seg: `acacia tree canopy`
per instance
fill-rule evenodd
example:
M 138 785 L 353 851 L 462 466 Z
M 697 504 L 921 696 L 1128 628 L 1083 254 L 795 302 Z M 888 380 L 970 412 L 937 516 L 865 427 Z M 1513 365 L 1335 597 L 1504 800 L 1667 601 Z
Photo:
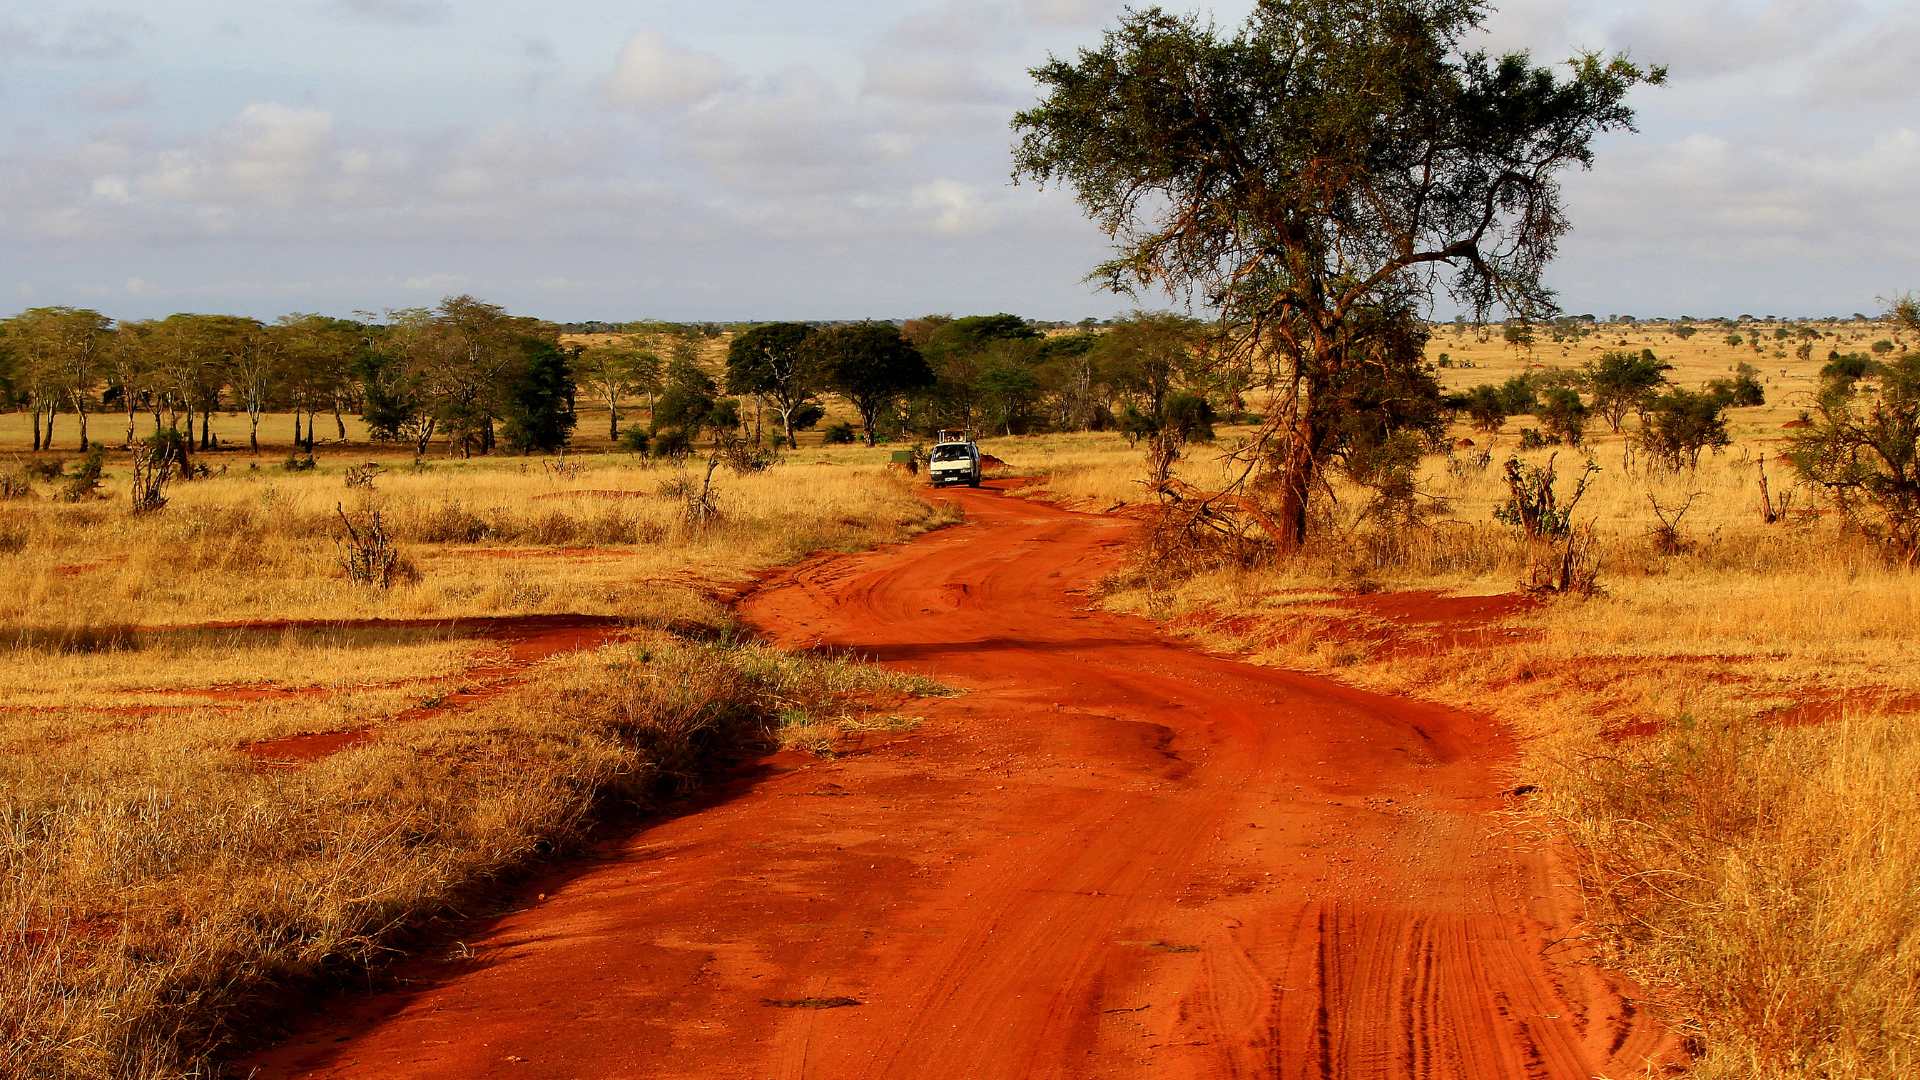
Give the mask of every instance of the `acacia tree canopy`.
M 1467 46 L 1490 10 L 1481 0 L 1260 0 L 1245 26 L 1228 36 L 1201 20 L 1150 8 L 1126 13 L 1099 47 L 1032 69 L 1043 95 L 1039 105 L 1016 114 L 1015 178 L 1072 187 L 1089 216 L 1113 238 L 1116 253 L 1090 275 L 1118 293 L 1153 287 L 1217 310 L 1240 352 L 1269 365 L 1278 402 L 1258 441 L 1268 465 L 1255 480 L 1279 489 L 1278 543 L 1290 549 L 1306 538 L 1307 500 L 1324 448 L 1316 403 L 1346 368 L 1386 351 L 1367 331 L 1401 336 L 1419 304 L 1442 290 L 1480 318 L 1497 306 L 1522 319 L 1543 317 L 1554 307 L 1541 275 L 1568 227 L 1557 177 L 1568 166 L 1590 166 L 1595 135 L 1633 126 L 1627 95 L 1638 84 L 1663 82 L 1665 71 L 1590 52 L 1574 58 L 1564 78 L 1519 52 L 1496 57 Z
M 829 327 L 815 334 L 806 344 L 832 387 L 847 397 L 861 416 L 867 446 L 875 445 L 880 415 L 894 408 L 903 394 L 933 385 L 934 376 L 921 352 L 903 337 L 901 331 L 888 323 L 866 322 Z
M 754 393 L 766 399 L 781 416 L 789 449 L 797 447 L 795 416 L 798 409 L 815 399 L 821 387 L 822 375 L 804 345 L 813 332 L 812 327 L 797 323 L 774 323 L 754 327 L 735 337 L 730 345 L 727 360 L 727 387 L 731 393 Z

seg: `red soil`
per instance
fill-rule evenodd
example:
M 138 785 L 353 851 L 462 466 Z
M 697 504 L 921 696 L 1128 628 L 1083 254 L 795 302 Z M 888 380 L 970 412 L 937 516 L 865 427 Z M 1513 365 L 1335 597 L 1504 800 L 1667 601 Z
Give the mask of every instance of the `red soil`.
M 1363 647 L 1368 659 L 1377 660 L 1414 655 L 1431 655 L 1456 649 L 1506 645 L 1538 637 L 1537 630 L 1505 626 L 1505 621 L 1539 607 L 1539 599 L 1526 595 L 1456 596 L 1423 590 L 1355 595 L 1319 602 L 1311 606 L 1354 612 L 1354 617 L 1330 617 L 1314 611 L 1282 611 L 1258 615 L 1220 616 L 1205 612 L 1179 618 L 1174 625 L 1201 628 L 1228 635 L 1252 647 L 1271 647 L 1306 634 L 1309 638 Z
M 641 499 L 654 498 L 656 493 L 639 490 L 613 489 L 579 489 L 577 490 L 563 490 L 538 494 L 532 497 L 537 500 L 546 500 L 579 497 L 613 499 Z
M 247 745 L 246 751 L 262 769 L 295 768 L 349 749 L 372 742 L 375 734 L 366 728 L 354 730 L 297 735 Z
M 1145 621 L 1086 610 L 1086 588 L 1115 561 L 1131 526 L 981 490 L 952 492 L 972 523 L 868 554 L 813 559 L 747 599 L 744 613 L 786 647 L 845 650 L 970 689 L 966 696 L 930 703 L 915 734 L 828 761 L 782 755 L 717 803 L 618 842 L 522 907 L 465 938 L 472 955 L 403 966 L 406 989 L 345 1002 L 257 1061 L 260 1077 L 1280 1077 L 1563 1078 L 1634 1074 L 1679 1056 L 1671 1039 L 1624 1000 L 1620 981 L 1576 961 L 1565 944 L 1576 901 L 1548 854 L 1496 825 L 1511 737 L 1481 717 L 1197 653 L 1167 640 Z
M 505 656 L 467 669 L 459 677 L 463 687 L 428 704 L 401 712 L 387 722 L 388 726 L 416 721 L 493 698 L 525 680 L 527 669 L 539 662 L 563 654 L 597 648 L 622 634 L 626 625 L 613 617 L 573 615 L 539 615 L 485 619 L 458 619 L 420 625 L 451 628 L 482 629 L 484 635 L 505 645 Z M 358 728 L 345 731 L 301 734 L 248 744 L 242 750 L 264 768 L 297 767 L 376 740 L 378 730 Z M 199 693 L 233 701 L 322 695 L 334 692 L 327 687 L 291 688 L 258 687 L 254 688 L 220 688 Z M 314 625 L 316 629 L 338 626 L 401 626 L 399 621 L 370 620 L 358 623 Z M 302 624 L 279 624 L 276 628 L 285 629 Z
M 64 577 L 70 577 L 79 576 L 108 565 L 105 561 L 93 561 L 58 565 L 53 568 L 55 574 Z
M 474 548 L 460 549 L 447 553 L 447 557 L 473 557 L 508 560 L 527 560 L 548 558 L 581 559 L 629 557 L 639 554 L 637 549 L 621 549 L 586 547 L 560 547 L 556 548 Z

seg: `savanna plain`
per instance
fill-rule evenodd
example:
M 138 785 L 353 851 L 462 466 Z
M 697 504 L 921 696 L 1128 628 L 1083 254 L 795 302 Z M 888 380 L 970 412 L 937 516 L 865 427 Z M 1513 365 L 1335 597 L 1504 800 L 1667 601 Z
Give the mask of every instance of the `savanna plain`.
M 664 810 L 727 764 L 779 746 L 831 755 L 875 732 L 912 733 L 917 702 L 945 688 L 847 657 L 781 652 L 744 634 L 730 605 L 762 572 L 815 554 L 893 544 L 960 518 L 878 448 L 825 444 L 811 431 L 772 465 L 649 461 L 600 437 L 609 425 L 585 406 L 569 455 L 452 459 L 368 443 L 358 426 L 305 461 L 278 444 L 199 455 L 209 474 L 170 485 L 164 510 L 134 513 L 127 455 L 108 453 L 97 496 L 58 500 L 74 456 L 28 452 L 24 416 L 0 417 L 10 498 L 0 504 L 0 773 L 0 1073 L 24 1076 L 161 1077 L 208 1074 L 291 1001 L 377 968 L 609 823 Z M 1448 390 L 1579 370 L 1608 352 L 1657 353 L 1674 385 L 1697 388 L 1749 364 L 1766 403 L 1729 410 L 1728 444 L 1670 469 L 1635 447 L 1638 420 L 1592 424 L 1580 445 L 1545 445 L 1532 414 L 1457 419 L 1392 516 L 1338 476 L 1317 495 L 1315 541 L 1284 563 L 1148 555 L 1162 496 L 1145 485 L 1147 448 L 1115 432 L 990 437 L 983 447 L 1031 482 L 1011 494 L 1140 522 L 1140 554 L 1098 587 L 1098 604 L 1147 616 L 1206 649 L 1492 716 L 1520 738 L 1502 830 L 1550 849 L 1584 906 L 1579 947 L 1638 986 L 1638 1003 L 1675 1027 L 1699 1077 L 1901 1077 L 1920 1070 L 1920 580 L 1797 477 L 1782 455 L 1818 392 L 1828 352 L 1865 352 L 1893 332 L 1876 322 L 1752 322 L 1676 333 L 1672 324 L 1599 323 L 1525 344 L 1466 327 L 1436 327 L 1427 355 Z M 1250 429 L 1223 422 L 1172 467 L 1189 492 L 1220 490 Z M 1511 521 L 1508 460 L 1566 504 L 1587 476 L 1564 539 Z M 387 588 L 350 580 L 354 555 L 377 529 Z M 1581 588 L 1530 589 L 1572 543 Z M 226 446 L 246 445 L 246 417 L 217 414 Z

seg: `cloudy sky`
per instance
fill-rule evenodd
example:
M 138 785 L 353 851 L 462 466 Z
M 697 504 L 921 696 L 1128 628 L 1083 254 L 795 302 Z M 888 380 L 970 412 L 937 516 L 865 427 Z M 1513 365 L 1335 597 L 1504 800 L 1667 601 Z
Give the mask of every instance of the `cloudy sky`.
M 1095 39 L 1121 6 L 1104 0 L 797 0 L 782 4 L 713 0 L 291 0 L 267 5 L 226 0 L 39 0 L 0 9 L 0 308 L 71 302 L 134 318 L 180 310 L 344 312 L 419 304 L 462 291 L 557 320 L 902 317 L 932 311 L 1009 311 L 1050 319 L 1109 313 L 1128 305 L 1081 283 L 1104 244 L 1067 196 L 1008 185 L 1009 115 L 1034 96 L 1026 67 Z M 1568 180 L 1576 228 L 1550 278 L 1574 313 L 1802 314 L 1875 310 L 1875 296 L 1920 286 L 1920 111 L 1910 63 L 1920 51 L 1920 12 L 1899 0 L 1508 0 L 1491 23 L 1488 44 L 1560 59 L 1576 47 L 1621 48 L 1673 68 L 1672 85 L 1640 93 L 1643 133 L 1606 140 L 1596 170 Z M 1222 0 L 1192 6 L 1238 22 L 1253 0 Z

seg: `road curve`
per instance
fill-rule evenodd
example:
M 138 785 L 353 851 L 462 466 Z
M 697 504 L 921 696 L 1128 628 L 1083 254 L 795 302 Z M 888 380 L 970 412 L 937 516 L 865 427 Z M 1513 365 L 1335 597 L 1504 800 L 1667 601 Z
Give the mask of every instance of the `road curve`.
M 1632 1009 L 1614 980 L 1563 951 L 1574 900 L 1536 846 L 1499 828 L 1500 766 L 1513 751 L 1505 733 L 1479 717 L 1193 652 L 1140 620 L 1088 610 L 1087 587 L 1117 559 L 1129 525 L 984 490 L 955 492 L 969 523 L 877 552 L 816 559 L 787 572 L 747 601 L 745 615 L 783 646 L 845 649 L 970 690 L 929 705 L 912 736 L 832 760 L 783 756 L 729 798 L 625 840 L 448 959 L 414 965 L 412 989 L 352 1001 L 256 1061 L 260 1076 L 419 1078 L 488 1077 L 992 1078 L 999 1077 L 1569 1078 L 1636 1074 L 1675 1057 L 1670 1037 Z

